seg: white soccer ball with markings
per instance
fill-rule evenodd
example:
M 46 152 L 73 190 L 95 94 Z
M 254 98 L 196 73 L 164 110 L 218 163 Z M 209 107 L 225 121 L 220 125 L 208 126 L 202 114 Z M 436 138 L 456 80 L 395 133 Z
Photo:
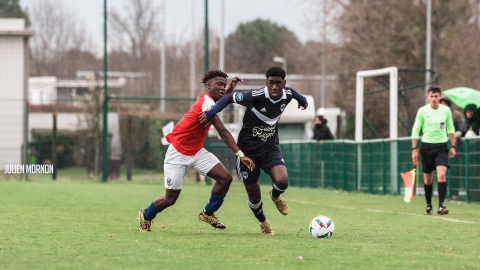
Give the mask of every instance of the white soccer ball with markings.
M 309 228 L 310 234 L 315 238 L 328 238 L 332 236 L 334 231 L 334 225 L 333 221 L 329 218 L 325 216 L 316 216 L 311 222 Z

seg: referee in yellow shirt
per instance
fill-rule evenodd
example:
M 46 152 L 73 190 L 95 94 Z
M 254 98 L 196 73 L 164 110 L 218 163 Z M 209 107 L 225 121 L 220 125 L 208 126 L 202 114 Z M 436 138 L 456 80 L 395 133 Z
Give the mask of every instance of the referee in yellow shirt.
M 444 204 L 444 200 L 446 195 L 446 174 L 448 167 L 448 158 L 454 158 L 456 154 L 455 147 L 455 139 L 454 135 L 455 131 L 452 118 L 452 113 L 449 107 L 439 104 L 441 93 L 440 87 L 435 85 L 431 85 L 428 90 L 428 97 L 429 103 L 418 110 L 414 125 L 412 131 L 412 160 L 415 162 L 418 158 L 417 146 L 420 130 L 423 129 L 422 144 L 420 151 L 422 158 L 422 164 L 424 175 L 424 188 L 427 205 L 425 214 L 430 216 L 433 212 L 431 202 L 432 194 L 433 171 L 437 171 L 438 184 L 439 204 L 437 214 L 441 215 L 448 214 L 449 211 Z M 447 143 L 450 138 L 451 147 L 449 151 Z

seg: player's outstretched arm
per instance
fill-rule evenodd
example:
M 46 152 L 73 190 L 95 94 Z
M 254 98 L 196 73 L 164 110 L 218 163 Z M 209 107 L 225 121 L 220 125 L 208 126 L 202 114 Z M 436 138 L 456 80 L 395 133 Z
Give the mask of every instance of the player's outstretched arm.
M 217 113 L 221 111 L 230 104 L 234 102 L 233 98 L 233 94 L 228 94 L 221 98 L 215 105 L 211 110 L 199 113 L 199 120 L 201 124 L 207 124 L 213 117 L 217 115 Z
M 240 149 L 236 143 L 235 142 L 230 132 L 225 127 L 217 115 L 213 119 L 213 124 L 215 128 L 224 142 L 230 149 L 236 153 L 241 153 Z M 252 171 L 255 166 L 254 162 L 251 159 L 246 156 L 242 156 L 241 158 L 239 155 L 241 162 L 245 165 Z
M 227 86 L 226 90 L 225 95 L 230 94 L 232 93 L 236 86 L 237 86 L 238 82 L 244 82 L 242 81 L 244 80 L 239 77 L 235 77 L 229 82 L 231 83 Z
M 292 92 L 292 97 L 298 101 L 298 108 L 304 110 L 308 107 L 308 103 L 306 99 L 303 95 L 301 95 L 293 89 L 291 88 L 288 89 Z

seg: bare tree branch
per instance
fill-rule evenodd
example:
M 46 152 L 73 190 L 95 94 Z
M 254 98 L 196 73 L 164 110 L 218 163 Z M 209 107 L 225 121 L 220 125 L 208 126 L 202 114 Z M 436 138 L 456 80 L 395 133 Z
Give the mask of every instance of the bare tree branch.
M 58 63 L 63 54 L 72 49 L 77 49 L 79 50 L 86 49 L 88 44 L 84 29 L 77 25 L 77 21 L 74 15 L 67 12 L 61 2 L 55 3 L 48 1 L 42 1 L 33 5 L 29 14 L 35 33 L 29 43 L 32 56 L 32 74 L 39 76 L 48 75 L 57 75 L 59 72 Z
M 127 52 L 132 55 L 135 61 L 133 68 L 137 71 L 141 69 L 141 62 L 145 60 L 148 54 L 157 47 L 160 28 L 157 22 L 160 12 L 160 8 L 153 5 L 150 0 L 126 0 L 122 14 L 118 11 L 113 9 L 109 12 L 109 18 L 111 30 L 111 43 L 114 50 Z

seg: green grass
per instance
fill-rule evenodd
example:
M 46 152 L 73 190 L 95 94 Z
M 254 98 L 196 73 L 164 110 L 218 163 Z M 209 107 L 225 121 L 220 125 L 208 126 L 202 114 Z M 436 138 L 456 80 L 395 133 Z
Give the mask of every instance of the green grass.
M 237 181 L 232 186 L 221 209 L 217 213 L 221 221 L 228 226 L 224 231 L 216 230 L 196 218 L 208 199 L 211 187 L 204 184 L 187 181 L 176 205 L 159 214 L 154 222 L 151 233 L 138 233 L 138 210 L 147 206 L 157 196 L 164 193 L 163 183 L 112 181 L 105 184 L 95 181 L 30 181 L 0 180 L 0 269 L 253 269 L 303 269 L 326 268 L 387 269 L 472 269 L 480 267 L 480 204 L 447 203 L 451 213 L 446 216 L 423 216 L 425 199 L 417 195 L 409 205 L 399 196 L 377 196 L 355 192 L 351 193 L 329 190 L 290 188 L 284 196 L 290 207 L 290 215 L 282 216 L 268 197 L 268 186 L 262 186 L 264 210 L 275 232 L 274 236 L 261 235 L 258 223 L 246 204 L 247 198 L 243 185 Z M 335 223 L 335 234 L 329 239 L 313 239 L 308 232 L 309 221 L 317 215 L 327 215 Z
M 68 168 L 57 169 L 57 181 L 98 181 L 101 177 L 101 170 L 99 176 L 95 176 L 93 172 L 87 172 L 87 167 L 68 167 Z M 138 183 L 145 183 L 149 182 L 158 184 L 163 179 L 163 175 L 155 170 L 151 169 L 137 168 L 132 168 L 132 180 Z M 40 182 L 51 181 L 52 179 L 52 174 L 48 174 L 28 174 L 28 181 Z M 21 180 L 25 179 L 23 174 L 6 174 L 0 173 L 0 180 Z M 120 181 L 124 180 L 125 182 L 127 179 L 126 166 L 122 165 L 120 168 Z M 186 176 L 193 179 L 195 174 L 191 173 Z M 117 181 L 116 179 L 111 181 Z

